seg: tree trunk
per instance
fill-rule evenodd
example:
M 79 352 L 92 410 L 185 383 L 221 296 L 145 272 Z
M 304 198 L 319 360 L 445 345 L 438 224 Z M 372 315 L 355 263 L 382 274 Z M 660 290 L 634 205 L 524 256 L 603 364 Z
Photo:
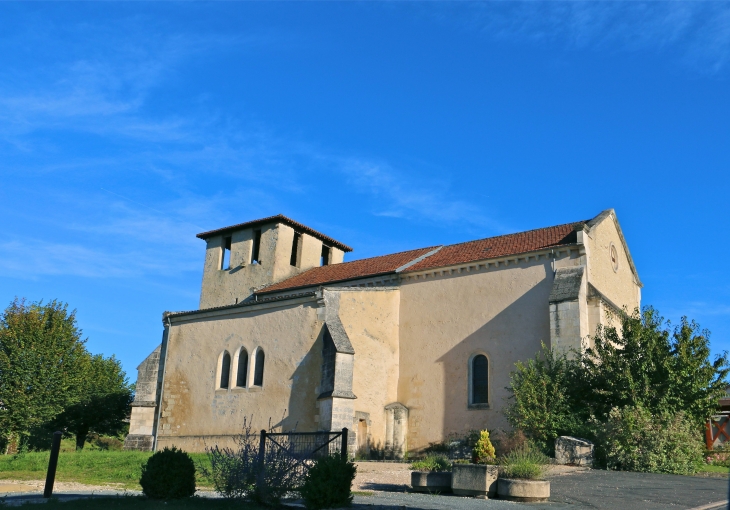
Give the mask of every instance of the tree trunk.
M 88 434 L 89 428 L 87 427 L 83 427 L 76 432 L 76 450 L 83 450 L 84 445 Z
M 7 441 L 6 448 L 4 453 L 8 455 L 13 455 L 17 454 L 18 450 L 18 446 L 19 440 L 18 435 L 14 433 L 11 433 L 6 436 Z

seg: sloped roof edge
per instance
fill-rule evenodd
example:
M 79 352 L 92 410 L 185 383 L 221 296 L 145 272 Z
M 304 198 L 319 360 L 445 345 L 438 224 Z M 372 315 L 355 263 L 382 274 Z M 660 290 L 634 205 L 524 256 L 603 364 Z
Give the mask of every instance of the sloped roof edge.
M 330 245 L 338 248 L 346 252 L 353 252 L 352 248 L 340 242 L 286 216 L 281 214 L 277 215 L 250 221 L 213 230 L 200 233 L 195 236 L 203 240 L 217 235 L 221 235 L 246 228 L 251 228 L 269 223 L 277 222 L 286 224 L 298 231 L 305 232 L 321 240 Z
M 586 223 L 589 233 L 595 227 L 601 223 L 609 217 L 612 218 L 628 260 L 629 264 L 637 284 L 641 288 L 643 288 L 643 284 L 641 281 L 626 241 L 621 228 L 614 209 L 610 208 L 603 211 Z

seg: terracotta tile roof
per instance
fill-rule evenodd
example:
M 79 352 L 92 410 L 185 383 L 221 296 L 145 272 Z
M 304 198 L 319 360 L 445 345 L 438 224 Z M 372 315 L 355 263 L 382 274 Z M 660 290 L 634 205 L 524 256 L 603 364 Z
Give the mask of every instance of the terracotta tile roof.
M 447 266 L 481 260 L 496 258 L 535 251 L 561 245 L 577 243 L 576 226 L 583 225 L 587 222 L 577 222 L 512 234 L 494 237 L 446 246 L 436 253 L 409 267 L 405 272 L 409 272 Z
M 395 272 L 398 268 L 433 250 L 438 247 L 424 248 L 337 264 L 313 268 L 293 277 L 263 289 L 256 293 L 259 294 L 288 289 L 321 285 Z
M 293 220 L 283 215 L 277 215 L 234 225 L 218 229 L 197 234 L 196 238 L 205 239 L 216 235 L 220 235 L 247 228 L 252 228 L 266 224 L 273 223 L 284 223 L 301 232 L 305 232 L 321 240 L 327 244 L 338 248 L 346 252 L 350 252 L 354 249 L 307 226 Z
M 399 268 L 411 262 L 413 264 L 402 270 L 404 273 L 472 262 L 531 252 L 562 245 L 573 244 L 577 242 L 576 228 L 586 224 L 586 221 L 582 221 L 522 232 L 440 247 L 436 246 L 338 264 L 313 268 L 298 275 L 258 291 L 257 294 L 329 284 L 395 272 Z M 441 249 L 419 261 L 415 260 L 437 249 Z

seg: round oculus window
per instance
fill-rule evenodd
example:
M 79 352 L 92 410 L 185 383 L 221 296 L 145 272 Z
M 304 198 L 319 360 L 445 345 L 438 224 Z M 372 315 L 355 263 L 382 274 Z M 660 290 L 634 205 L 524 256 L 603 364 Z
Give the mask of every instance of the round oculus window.
M 612 243 L 611 243 L 609 248 L 609 252 L 611 264 L 614 271 L 615 272 L 617 272 L 619 267 L 619 262 L 617 250 L 614 244 Z

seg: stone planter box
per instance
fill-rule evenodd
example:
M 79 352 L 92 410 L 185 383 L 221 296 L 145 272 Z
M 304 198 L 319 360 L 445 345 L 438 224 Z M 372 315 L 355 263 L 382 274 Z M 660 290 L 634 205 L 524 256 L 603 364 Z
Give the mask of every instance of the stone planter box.
M 448 472 L 438 472 L 416 471 L 411 471 L 411 486 L 414 491 L 423 492 L 451 492 L 452 473 Z
M 499 478 L 498 483 L 498 494 L 500 498 L 508 500 L 525 502 L 540 501 L 546 501 L 550 495 L 550 481 Z
M 488 497 L 495 497 L 497 490 L 498 467 L 494 465 L 470 464 L 454 464 L 453 466 L 451 486 L 453 493 L 457 495 L 467 496 Z

